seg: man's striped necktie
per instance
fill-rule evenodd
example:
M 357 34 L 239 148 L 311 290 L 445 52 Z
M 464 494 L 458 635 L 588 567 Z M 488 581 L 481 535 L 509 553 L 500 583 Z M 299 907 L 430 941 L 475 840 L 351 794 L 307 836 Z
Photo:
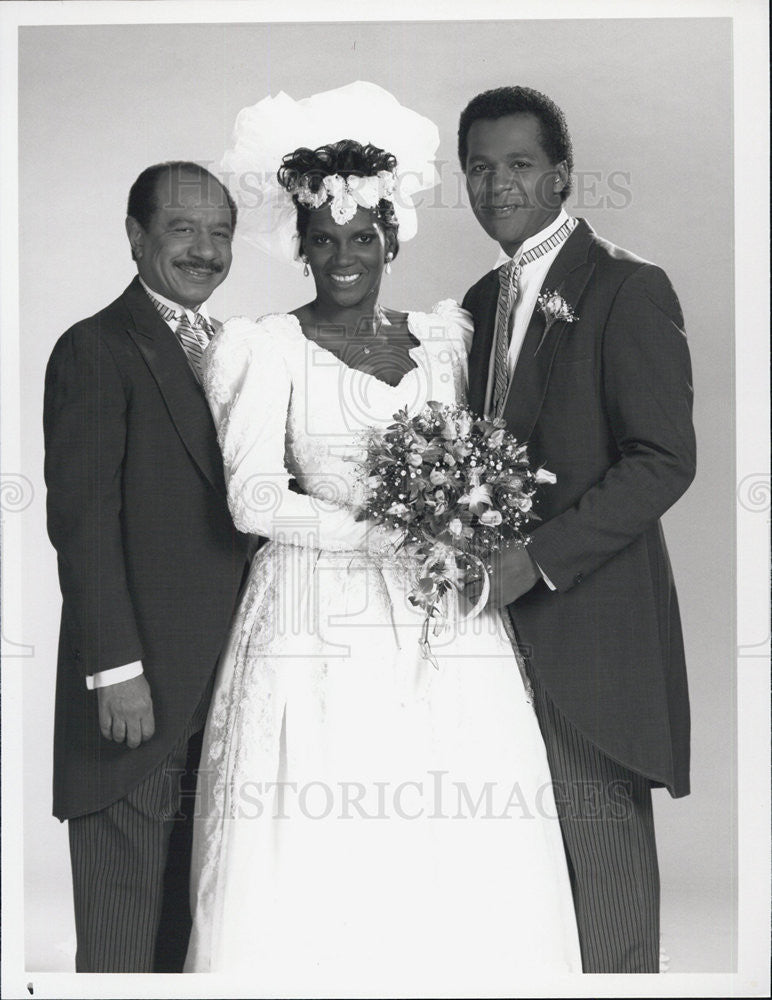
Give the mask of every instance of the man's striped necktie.
M 521 265 L 512 260 L 499 268 L 499 291 L 496 321 L 495 342 L 494 382 L 492 402 L 492 412 L 494 417 L 501 416 L 506 398 L 509 379 L 508 364 L 507 360 L 510 340 L 509 321 L 519 290 L 519 280 L 522 269 Z
M 173 321 L 177 323 L 175 333 L 185 353 L 191 368 L 200 384 L 202 380 L 202 356 L 214 331 L 212 327 L 199 312 L 195 314 L 194 324 L 191 324 L 187 314 L 184 310 L 177 311 L 160 302 L 151 295 L 151 301 L 164 320 L 168 323 Z
M 513 259 L 498 269 L 499 281 L 499 289 L 495 333 L 494 383 L 491 404 L 492 416 L 497 417 L 502 415 L 506 399 L 510 376 L 509 377 L 508 359 L 513 313 L 518 298 L 520 277 L 524 266 L 563 243 L 571 233 L 577 222 L 571 217 L 556 232 L 535 247 L 522 254 L 517 261 Z
M 176 334 L 185 350 L 191 365 L 200 383 L 202 379 L 202 356 L 209 343 L 211 328 L 199 313 L 195 313 L 195 321 L 192 326 L 186 313 L 184 311 L 176 329 Z

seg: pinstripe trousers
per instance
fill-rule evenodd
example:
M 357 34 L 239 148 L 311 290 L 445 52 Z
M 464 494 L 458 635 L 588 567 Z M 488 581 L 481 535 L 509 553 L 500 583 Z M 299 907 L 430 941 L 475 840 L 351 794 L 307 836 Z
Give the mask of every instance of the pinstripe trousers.
M 529 673 L 534 691 L 534 706 L 544 738 L 572 886 L 583 967 L 585 973 L 659 973 L 659 917 L 660 889 L 649 780 L 606 757 L 590 742 L 577 732 L 557 709 L 531 669 Z
M 76 972 L 182 972 L 191 925 L 189 902 L 189 876 L 196 778 L 210 689 L 208 689 L 184 733 L 167 757 L 124 797 L 101 811 L 68 820 L 77 943 Z

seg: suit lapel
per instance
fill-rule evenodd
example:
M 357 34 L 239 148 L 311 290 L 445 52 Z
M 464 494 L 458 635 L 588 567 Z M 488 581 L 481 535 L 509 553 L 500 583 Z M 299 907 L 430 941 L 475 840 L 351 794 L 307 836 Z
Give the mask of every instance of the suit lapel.
M 127 331 L 142 355 L 161 393 L 172 421 L 188 453 L 212 486 L 220 492 L 225 493 L 221 454 L 218 447 L 210 411 L 202 390 L 191 371 L 182 348 L 145 293 L 136 277 L 123 296 L 132 321 L 127 327 Z
M 475 328 L 474 339 L 469 358 L 468 381 L 468 398 L 470 407 L 475 413 L 483 414 L 489 370 L 490 357 L 493 345 L 498 297 L 499 282 L 497 271 L 493 270 L 485 279 L 487 283 L 480 293 L 480 307 L 475 316 Z
M 508 391 L 503 413 L 509 431 L 521 441 L 526 441 L 530 438 L 543 402 L 556 352 L 569 325 L 565 322 L 555 322 L 545 334 L 545 318 L 537 306 L 533 311 Z M 595 266 L 588 258 L 594 235 L 587 223 L 580 219 L 550 268 L 540 289 L 556 290 L 579 316 L 577 307 Z

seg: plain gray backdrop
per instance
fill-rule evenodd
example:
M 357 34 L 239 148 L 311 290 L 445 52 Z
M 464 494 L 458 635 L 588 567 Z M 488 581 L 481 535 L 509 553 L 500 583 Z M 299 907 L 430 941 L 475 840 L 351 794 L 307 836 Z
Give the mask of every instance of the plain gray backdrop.
M 71 323 L 100 309 L 119 294 L 134 274 L 123 226 L 128 189 L 141 168 L 169 158 L 195 159 L 216 169 L 239 109 L 281 89 L 296 99 L 359 79 L 375 82 L 438 125 L 442 139 L 438 153 L 442 186 L 422 197 L 417 238 L 403 246 L 382 294 L 385 305 L 424 310 L 439 298 L 457 298 L 494 263 L 497 250 L 472 217 L 454 152 L 458 114 L 474 93 L 514 82 L 544 90 L 564 109 L 574 138 L 577 182 L 568 210 L 587 219 L 600 235 L 660 264 L 668 273 L 681 299 L 692 353 L 700 469 L 693 486 L 664 520 L 684 621 L 693 717 L 693 794 L 675 802 L 662 790 L 655 794 L 663 896 L 663 934 L 674 972 L 731 972 L 735 962 L 736 817 L 734 517 L 732 40 L 730 19 L 692 19 L 310 24 L 162 25 L 21 28 L 19 46 L 20 274 L 23 474 L 33 483 L 33 503 L 23 512 L 24 634 L 35 650 L 24 666 L 24 799 L 27 968 L 68 971 L 73 941 L 66 829 L 50 816 L 54 681 L 60 600 L 54 555 L 45 531 L 41 412 L 44 368 L 55 340 Z M 289 310 L 311 297 L 310 281 L 237 240 L 231 274 L 209 303 L 215 317 Z

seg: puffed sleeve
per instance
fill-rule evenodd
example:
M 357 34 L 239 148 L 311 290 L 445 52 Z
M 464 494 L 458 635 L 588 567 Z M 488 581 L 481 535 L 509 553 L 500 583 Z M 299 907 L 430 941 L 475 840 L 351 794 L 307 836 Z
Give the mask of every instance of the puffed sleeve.
M 435 304 L 430 315 L 438 317 L 442 325 L 442 336 L 443 352 L 447 357 L 447 348 L 450 348 L 450 356 L 452 371 L 454 398 L 458 402 L 466 402 L 468 386 L 468 356 L 473 334 L 473 322 L 470 313 L 458 305 L 455 300 L 447 299 Z
M 291 491 L 284 458 L 287 421 L 293 387 L 293 372 L 303 360 L 289 316 L 269 316 L 255 322 L 245 318 L 229 319 L 214 337 L 204 357 L 203 384 L 217 430 L 219 444 L 222 451 L 229 506 L 235 526 L 245 533 L 256 534 L 287 544 L 301 544 L 322 549 L 384 551 L 393 534 L 365 521 L 357 521 L 350 509 Z
M 444 299 L 435 304 L 432 311 L 440 316 L 447 322 L 449 330 L 466 355 L 470 352 L 474 331 L 474 326 L 471 313 L 462 307 L 454 299 Z

